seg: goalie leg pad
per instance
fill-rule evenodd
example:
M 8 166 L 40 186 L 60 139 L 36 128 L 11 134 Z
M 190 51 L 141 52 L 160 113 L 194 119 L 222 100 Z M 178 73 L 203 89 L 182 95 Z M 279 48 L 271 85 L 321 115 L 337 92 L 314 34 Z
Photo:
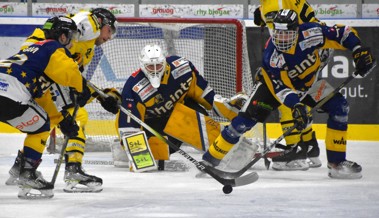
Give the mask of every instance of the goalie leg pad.
M 135 172 L 141 172 L 151 170 L 155 170 L 157 169 L 157 165 L 153 155 L 152 154 L 146 135 L 144 131 L 140 131 L 140 132 L 122 137 L 123 143 L 125 147 L 132 167 L 131 169 Z
M 209 146 L 216 138 L 220 133 L 221 129 L 221 125 L 208 116 L 202 114 L 182 104 L 177 103 L 164 129 L 165 133 L 181 141 L 191 145 L 195 147 L 196 149 L 206 151 L 209 147 Z
M 154 136 L 153 136 L 148 139 L 148 143 L 150 147 L 152 154 L 153 155 L 155 160 L 169 160 L 169 148 L 167 144 L 162 141 L 158 138 Z

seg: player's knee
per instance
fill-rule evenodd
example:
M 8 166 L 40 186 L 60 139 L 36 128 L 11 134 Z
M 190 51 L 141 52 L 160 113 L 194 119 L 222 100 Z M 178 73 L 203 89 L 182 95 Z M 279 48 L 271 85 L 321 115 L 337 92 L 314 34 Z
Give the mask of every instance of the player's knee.
M 348 120 L 348 115 L 350 108 L 348 103 L 346 99 L 339 93 L 337 93 L 328 103 L 329 113 L 328 126 L 332 128 L 340 130 L 344 130 L 347 126 Z

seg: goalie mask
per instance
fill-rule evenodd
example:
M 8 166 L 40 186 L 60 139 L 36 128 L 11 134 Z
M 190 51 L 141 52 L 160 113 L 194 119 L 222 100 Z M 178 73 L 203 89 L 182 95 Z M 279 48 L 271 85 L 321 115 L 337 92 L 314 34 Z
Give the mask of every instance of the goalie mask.
M 162 76 L 166 68 L 166 59 L 160 46 L 156 45 L 146 45 L 142 50 L 139 58 L 141 67 L 141 69 L 145 75 L 147 77 L 154 88 L 159 88 Z
M 296 12 L 292 10 L 287 9 L 283 9 L 278 12 L 273 21 L 274 28 L 272 36 L 272 41 L 273 43 L 279 51 L 284 52 L 288 51 L 290 49 L 296 44 L 298 35 L 298 18 Z
M 78 35 L 77 26 L 74 21 L 70 18 L 65 16 L 55 16 L 48 19 L 43 26 L 42 29 L 44 31 L 46 40 L 47 39 L 53 39 L 59 42 L 64 46 L 69 45 L 72 40 L 76 40 L 78 39 Z M 67 38 L 66 42 L 61 42 L 60 37 L 63 33 Z

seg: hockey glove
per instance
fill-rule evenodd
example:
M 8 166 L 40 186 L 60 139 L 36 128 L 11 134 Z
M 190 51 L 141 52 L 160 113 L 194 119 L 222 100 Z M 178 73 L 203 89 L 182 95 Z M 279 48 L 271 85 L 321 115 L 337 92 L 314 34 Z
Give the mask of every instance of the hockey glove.
M 356 74 L 357 74 L 363 77 L 367 76 L 372 70 L 375 66 L 374 65 L 374 60 L 370 50 L 370 48 L 358 48 L 353 52 L 353 56 L 356 70 Z
M 76 105 L 77 103 L 80 107 L 84 107 L 89 99 L 91 98 L 91 92 L 87 85 L 87 83 L 85 79 L 83 77 L 83 82 L 82 84 L 83 88 L 82 92 L 78 92 L 74 89 L 71 89 L 70 92 L 70 96 L 74 103 L 75 94 L 76 96 Z
M 104 98 L 103 98 L 100 96 L 97 97 L 97 98 L 104 109 L 114 114 L 117 114 L 119 109 L 119 105 L 121 104 L 121 94 L 114 88 L 107 88 L 103 90 L 104 93 L 108 95 L 108 97 Z
M 237 93 L 237 94 L 233 96 L 229 99 L 227 101 L 228 104 L 237 109 L 240 110 L 248 99 L 250 97 L 243 93 Z
M 63 119 L 58 125 L 58 126 L 63 134 L 67 137 L 71 138 L 76 136 L 78 135 L 79 127 L 76 122 L 73 118 L 68 112 L 63 110 L 61 112 L 64 118 Z
M 261 12 L 260 7 L 259 7 L 255 9 L 254 14 L 254 23 L 255 25 L 263 27 L 266 26 L 266 23 L 263 21 Z
M 310 119 L 308 116 L 307 109 L 305 105 L 301 103 L 297 103 L 292 109 L 292 114 L 294 119 L 294 123 L 296 127 L 296 129 L 300 131 L 306 128 L 309 123 L 310 123 Z

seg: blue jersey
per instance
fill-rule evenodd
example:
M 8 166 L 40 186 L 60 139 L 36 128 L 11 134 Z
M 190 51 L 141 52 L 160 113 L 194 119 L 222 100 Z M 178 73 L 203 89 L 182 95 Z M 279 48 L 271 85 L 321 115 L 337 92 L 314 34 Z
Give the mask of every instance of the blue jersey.
M 176 103 L 183 102 L 186 97 L 191 98 L 209 110 L 212 109 L 213 101 L 215 94 L 212 88 L 208 87 L 208 82 L 202 77 L 190 61 L 184 58 L 176 56 L 166 57 L 167 64 L 166 69 L 162 77 L 161 83 L 158 89 L 153 87 L 145 75 L 140 69 L 131 75 L 125 83 L 122 93 L 122 106 L 130 111 L 136 116 L 142 120 L 159 117 L 168 117 L 171 113 Z M 128 118 L 124 113 L 120 113 L 119 120 L 119 128 L 130 127 L 140 128 L 140 125 Z
M 15 73 L 11 75 L 15 77 L 26 86 L 33 86 L 34 88 L 30 90 L 33 98 L 40 97 L 44 91 L 46 91 L 52 83 L 57 83 L 61 85 L 73 87 L 80 92 L 82 91 L 82 77 L 77 64 L 72 60 L 70 52 L 58 42 L 54 40 L 43 40 L 21 50 L 16 54 L 6 60 L 2 61 L 4 63 L 14 63 L 20 65 L 24 69 L 24 73 Z
M 315 23 L 304 23 L 299 26 L 297 43 L 287 52 L 278 51 L 270 39 L 263 54 L 263 73 L 264 79 L 271 92 L 276 96 L 279 101 L 290 107 L 299 102 L 298 91 L 305 92 L 309 89 L 316 80 L 321 61 L 319 55 L 319 49 L 323 48 L 346 49 L 353 50 L 356 46 L 360 45 L 360 41 L 355 30 L 350 27 L 344 26 L 335 26 L 331 27 Z

